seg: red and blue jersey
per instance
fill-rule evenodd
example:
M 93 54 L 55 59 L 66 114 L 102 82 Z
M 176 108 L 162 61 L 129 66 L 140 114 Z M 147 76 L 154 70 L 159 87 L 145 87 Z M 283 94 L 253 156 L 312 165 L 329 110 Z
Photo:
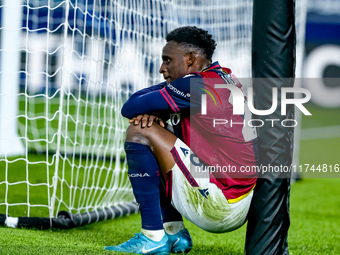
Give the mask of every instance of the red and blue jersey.
M 140 114 L 154 114 L 170 121 L 173 126 L 175 135 L 187 144 L 206 166 L 215 166 L 219 171 L 210 172 L 210 182 L 214 183 L 219 187 L 230 202 L 236 202 L 254 188 L 256 181 L 256 173 L 249 170 L 252 166 L 256 166 L 257 156 L 257 141 L 254 129 L 248 126 L 245 115 L 234 115 L 230 90 L 226 88 L 215 88 L 215 84 L 231 84 L 241 89 L 241 85 L 229 69 L 221 67 L 218 62 L 214 62 L 211 66 L 201 72 L 188 74 L 168 84 L 166 82 L 138 91 L 132 95 L 122 108 L 122 115 L 128 118 L 134 117 Z M 202 95 L 205 95 L 205 105 L 206 112 L 202 115 Z

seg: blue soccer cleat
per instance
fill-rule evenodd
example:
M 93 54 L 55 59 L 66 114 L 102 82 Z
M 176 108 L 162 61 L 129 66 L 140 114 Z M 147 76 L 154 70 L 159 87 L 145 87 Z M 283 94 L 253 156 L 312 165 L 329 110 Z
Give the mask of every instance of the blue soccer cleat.
M 169 241 L 171 248 L 171 252 L 174 253 L 187 253 L 192 249 L 193 243 L 190 235 L 187 229 L 184 229 L 174 235 L 167 235 L 169 239 Z
M 154 241 L 145 236 L 143 233 L 139 233 L 141 234 L 137 234 L 129 240 L 119 245 L 115 246 L 107 246 L 103 249 L 108 250 L 109 250 L 121 252 L 126 252 L 138 254 L 152 254 L 167 255 L 170 253 L 171 249 L 170 248 L 170 244 L 167 235 L 166 235 L 159 241 Z

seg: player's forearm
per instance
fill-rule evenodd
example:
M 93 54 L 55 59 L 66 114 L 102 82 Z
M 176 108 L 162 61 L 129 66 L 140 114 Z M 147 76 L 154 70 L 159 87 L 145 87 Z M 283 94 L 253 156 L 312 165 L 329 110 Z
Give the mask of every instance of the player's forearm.
M 165 100 L 162 96 L 159 91 L 155 90 L 156 91 L 152 91 L 145 94 L 135 94 L 130 97 L 125 103 L 122 108 L 121 112 L 122 116 L 123 116 L 130 119 L 138 115 L 148 114 L 157 115 L 159 115 L 157 113 L 168 111 L 170 109 L 169 106 Z

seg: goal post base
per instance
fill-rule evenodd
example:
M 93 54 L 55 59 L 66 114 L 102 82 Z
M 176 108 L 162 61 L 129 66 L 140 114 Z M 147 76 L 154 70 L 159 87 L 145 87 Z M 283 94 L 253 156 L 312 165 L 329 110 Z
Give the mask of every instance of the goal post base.
M 0 136 L 0 157 L 12 157 L 25 155 L 25 149 L 23 145 L 19 140 L 19 139 L 9 141 L 9 140 L 2 139 L 1 134 Z M 4 130 L 2 125 L 0 125 L 0 130 Z
M 7 216 L 4 214 L 0 214 L 0 225 L 9 227 L 18 228 L 23 228 L 43 230 L 48 229 L 70 229 L 104 220 L 112 219 L 116 218 L 130 215 L 138 212 L 138 205 L 133 202 L 124 204 L 84 213 L 80 214 L 73 214 L 69 212 L 63 211 L 59 212 L 57 218 L 41 217 L 21 217 L 15 218 Z

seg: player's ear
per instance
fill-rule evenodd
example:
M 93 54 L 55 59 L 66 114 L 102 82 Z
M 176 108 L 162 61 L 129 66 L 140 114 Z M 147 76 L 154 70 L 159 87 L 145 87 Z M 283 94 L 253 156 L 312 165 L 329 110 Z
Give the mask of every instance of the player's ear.
M 189 52 L 190 53 L 187 53 L 186 57 L 187 59 L 187 63 L 188 67 L 192 66 L 194 64 L 195 60 L 195 54 L 193 52 Z

